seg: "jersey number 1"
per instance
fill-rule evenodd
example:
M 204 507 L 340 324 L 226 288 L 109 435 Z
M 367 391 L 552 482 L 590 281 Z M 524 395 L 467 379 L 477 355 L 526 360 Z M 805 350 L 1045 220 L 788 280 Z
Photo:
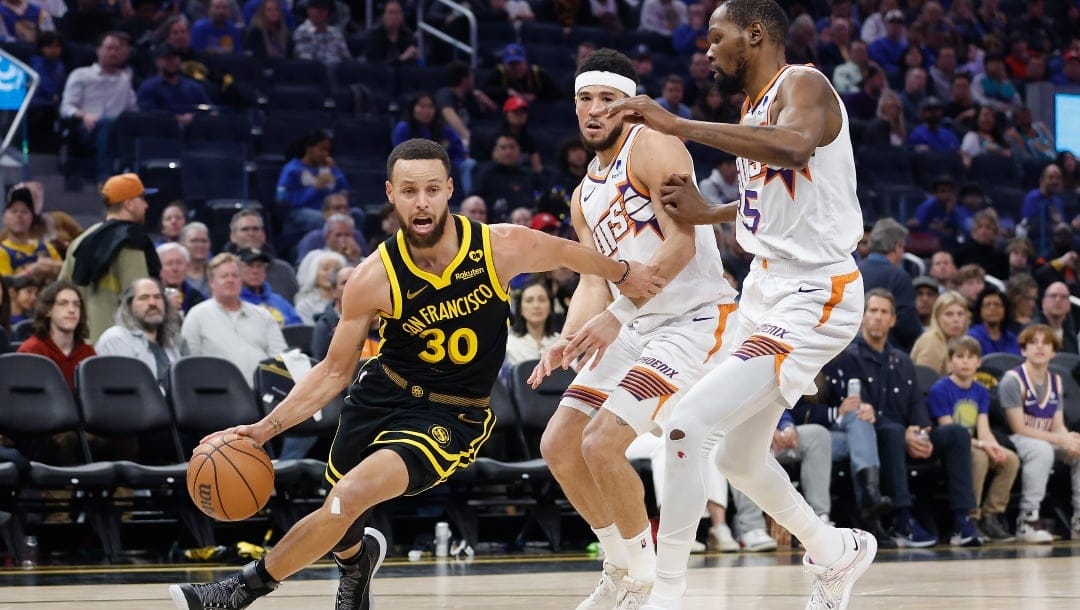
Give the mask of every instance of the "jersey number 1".
M 474 359 L 478 350 L 478 339 L 476 334 L 471 328 L 459 328 L 451 333 L 448 340 L 445 332 L 437 328 L 429 328 L 418 335 L 427 340 L 426 349 L 419 354 L 420 359 L 430 364 L 441 363 L 448 355 L 451 362 L 458 365 L 466 364 Z
M 761 214 L 759 210 L 752 206 L 757 203 L 758 197 L 757 192 L 749 189 L 744 191 L 741 213 L 744 218 L 750 220 L 750 222 L 743 221 L 744 227 L 752 234 L 756 234 L 760 222 Z

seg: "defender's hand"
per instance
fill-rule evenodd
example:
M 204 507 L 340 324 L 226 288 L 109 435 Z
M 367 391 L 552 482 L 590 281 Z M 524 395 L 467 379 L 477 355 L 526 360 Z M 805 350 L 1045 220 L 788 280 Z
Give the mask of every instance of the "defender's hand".
M 563 355 L 562 366 L 566 369 L 578 356 L 582 356 L 582 362 L 587 362 L 591 359 L 590 369 L 594 369 L 597 365 L 608 347 L 617 337 L 621 329 L 622 325 L 614 315 L 605 310 L 596 315 L 577 332 L 573 336 L 569 337 L 570 343 Z
M 702 195 L 688 174 L 671 174 L 665 179 L 661 189 L 661 201 L 665 209 L 672 218 L 680 222 L 698 225 L 713 224 L 717 221 L 714 208 Z
M 627 112 L 623 117 L 623 121 L 636 123 L 640 122 L 659 132 L 670 135 L 679 135 L 675 133 L 678 117 L 661 107 L 651 98 L 646 95 L 640 95 L 633 97 L 616 100 L 606 107 L 606 116 L 610 117 L 620 112 Z
M 629 268 L 626 280 L 617 286 L 621 294 L 629 298 L 647 298 L 658 294 L 666 284 L 667 280 L 657 274 L 659 270 L 657 266 L 642 263 L 635 261 L 627 261 Z
M 527 381 L 531 388 L 536 389 L 542 382 L 556 367 L 567 368 L 562 363 L 565 350 L 569 344 L 568 338 L 560 337 L 544 352 Z

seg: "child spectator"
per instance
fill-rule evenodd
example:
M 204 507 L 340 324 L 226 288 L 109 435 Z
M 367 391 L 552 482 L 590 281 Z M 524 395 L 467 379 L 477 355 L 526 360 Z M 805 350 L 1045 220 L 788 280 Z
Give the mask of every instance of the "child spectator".
M 1011 489 L 1019 468 L 1019 459 L 1015 453 L 999 445 L 990 429 L 989 422 L 990 395 L 987 389 L 975 381 L 975 374 L 981 362 L 981 350 L 978 342 L 972 337 L 961 337 L 950 341 L 948 349 L 950 374 L 940 379 L 930 388 L 927 398 L 929 412 L 936 425 L 959 424 L 968 430 L 972 437 L 971 454 L 975 502 L 980 502 L 988 470 L 992 468 L 995 472 L 985 500 L 971 512 L 970 516 L 977 521 L 980 532 L 995 542 L 1012 541 L 1013 537 L 1000 520 L 1009 502 Z

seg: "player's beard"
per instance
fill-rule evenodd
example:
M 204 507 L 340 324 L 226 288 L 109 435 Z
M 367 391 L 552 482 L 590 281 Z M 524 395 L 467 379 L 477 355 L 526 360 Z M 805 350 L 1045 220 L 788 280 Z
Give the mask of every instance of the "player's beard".
M 715 71 L 715 80 L 716 86 L 721 95 L 725 97 L 741 91 L 745 91 L 749 63 L 746 54 L 745 43 L 742 43 L 737 50 L 736 65 L 735 73 L 727 73 L 714 67 Z
M 581 135 L 582 142 L 586 149 L 595 153 L 600 151 L 607 150 L 614 146 L 622 136 L 624 127 L 624 123 L 620 121 L 608 136 L 594 143 L 585 138 L 584 134 Z
M 432 219 L 433 224 L 433 228 L 432 232 L 426 235 L 422 235 L 416 234 L 412 223 L 405 220 L 395 208 L 395 214 L 404 233 L 407 244 L 414 248 L 429 248 L 437 244 L 444 234 L 449 214 L 447 208 L 438 216 Z

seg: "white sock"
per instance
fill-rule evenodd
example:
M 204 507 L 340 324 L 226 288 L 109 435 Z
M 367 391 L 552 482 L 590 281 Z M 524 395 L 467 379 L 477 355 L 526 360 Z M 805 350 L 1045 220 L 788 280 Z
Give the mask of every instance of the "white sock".
M 828 525 L 819 519 L 817 523 L 813 524 L 801 533 L 800 537 L 809 553 L 811 560 L 819 566 L 830 566 L 842 558 L 846 549 L 844 541 L 845 531 Z
M 623 539 L 623 544 L 628 560 L 628 576 L 639 582 L 651 582 L 655 581 L 656 563 L 655 548 L 652 537 L 651 524 L 639 534 L 627 539 Z
M 614 523 L 602 528 L 591 528 L 596 535 L 605 555 L 605 562 L 611 564 L 617 568 L 624 569 L 628 569 L 628 560 L 626 551 L 620 534 Z

